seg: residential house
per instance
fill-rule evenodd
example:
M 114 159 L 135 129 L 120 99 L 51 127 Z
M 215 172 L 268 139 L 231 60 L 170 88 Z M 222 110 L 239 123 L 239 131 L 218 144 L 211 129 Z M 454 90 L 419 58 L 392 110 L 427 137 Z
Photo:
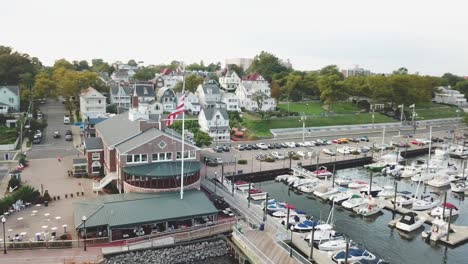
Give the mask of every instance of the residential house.
M 156 89 L 163 88 L 163 87 L 167 88 L 174 89 L 178 83 L 183 81 L 183 75 L 168 68 L 166 68 L 161 70 L 160 74 L 156 75 L 155 78 L 155 85 Z
M 202 108 L 202 109 L 198 117 L 201 132 L 202 131 L 208 133 L 211 138 L 216 142 L 223 142 L 231 140 L 230 139 L 229 115 L 226 109 L 218 108 Z
M 119 108 L 124 109 L 128 109 L 130 108 L 131 96 L 131 89 L 129 85 L 121 82 L 115 82 L 117 83 L 112 83 L 110 86 L 110 103 L 115 105 Z
M 155 100 L 156 98 L 154 89 L 152 83 L 134 83 L 132 89 L 137 91 L 136 92 L 140 103 L 148 103 Z
M 240 112 L 241 110 L 239 105 L 239 101 L 238 97 L 235 93 L 223 92 L 222 95 L 222 102 L 224 103 L 226 107 L 225 107 L 227 111 L 233 111 Z
M 1 86 L 0 84 L 0 113 L 17 112 L 20 110 L 20 91 L 19 86 Z
M 198 97 L 193 93 L 191 92 L 186 92 L 184 101 L 186 112 L 192 115 L 197 115 L 200 113 L 201 109 L 201 108 Z M 178 99 L 182 96 L 182 93 L 180 92 L 176 94 Z
M 220 87 L 226 91 L 231 92 L 235 91 L 235 90 L 240 83 L 241 82 L 241 78 L 239 77 L 235 71 L 230 71 L 228 70 L 225 75 L 219 78 Z
M 357 65 L 353 68 L 349 69 L 345 69 L 341 70 L 342 73 L 345 78 L 357 76 L 368 76 L 372 75 L 371 71 L 363 68 L 361 68 Z
M 242 83 L 255 83 L 264 84 L 268 85 L 268 81 L 261 75 L 258 73 L 252 73 L 243 78 Z
M 111 78 L 113 80 L 119 82 L 121 81 L 128 82 L 133 79 L 134 74 L 135 76 L 135 71 L 131 69 L 117 69 L 112 73 Z
M 454 90 L 449 86 L 447 87 L 438 87 L 438 92 L 436 92 L 433 101 L 437 103 L 449 104 L 458 106 L 462 107 L 466 107 L 467 105 L 467 101 L 464 94 L 459 92 L 458 90 Z
M 103 121 L 108 119 L 110 117 L 105 116 L 101 116 L 103 117 L 89 118 L 84 119 L 84 126 L 85 136 L 88 137 L 94 137 L 96 136 L 95 127 L 97 124 Z
M 202 107 L 206 107 L 206 106 L 217 102 L 221 102 L 221 93 L 220 88 L 216 82 L 214 81 L 208 81 L 203 84 L 200 84 L 197 88 L 195 92 L 195 93 L 199 99 L 200 103 Z
M 106 176 L 99 182 L 93 184 L 93 190 L 98 191 L 111 182 L 115 181 L 118 189 L 122 192 L 163 192 L 180 190 L 180 183 L 181 161 L 182 157 L 187 160 L 184 172 L 184 189 L 200 189 L 200 175 L 199 148 L 186 141 L 184 146 L 185 152 L 181 153 L 182 145 L 182 139 L 174 133 L 166 131 L 164 119 L 161 115 L 153 115 L 147 104 L 140 104 L 135 95 L 132 99 L 132 105 L 129 112 L 114 116 L 96 125 L 96 138 L 102 141 L 102 147 L 94 142 L 97 146 L 85 152 L 99 153 L 103 158 L 101 164 L 104 168 Z M 96 162 L 98 154 L 87 155 L 89 159 L 94 157 Z M 97 167 L 97 163 L 90 169 L 95 173 L 93 167 Z
M 162 104 L 164 112 L 171 112 L 176 109 L 177 99 L 176 93 L 171 89 L 169 88 L 161 88 L 157 90 L 157 99 L 160 104 Z
M 248 111 L 270 111 L 276 109 L 276 104 L 275 100 L 271 96 L 271 91 L 268 85 L 263 82 L 258 82 L 244 81 L 237 87 L 236 94 L 239 100 L 240 107 L 244 108 Z M 261 102 L 261 109 L 260 109 L 257 101 Z M 256 100 L 259 95 L 260 99 Z
M 95 88 L 89 87 L 82 91 L 80 95 L 80 111 L 84 119 L 85 118 L 92 118 L 100 116 L 106 114 L 106 97 L 99 92 Z

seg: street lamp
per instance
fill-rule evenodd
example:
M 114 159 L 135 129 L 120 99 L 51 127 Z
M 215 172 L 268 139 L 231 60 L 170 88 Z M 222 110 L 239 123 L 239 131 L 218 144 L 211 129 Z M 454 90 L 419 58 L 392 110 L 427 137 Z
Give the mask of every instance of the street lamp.
M 216 183 L 217 179 L 217 171 L 215 171 L 215 177 L 214 181 L 215 189 L 215 195 L 216 193 L 217 181 Z
M 5 228 L 6 218 L 4 217 L 2 217 L 1 222 L 2 220 L 3 228 L 3 236 L 4 234 L 3 238 L 4 250 L 4 254 L 7 254 L 6 247 L 6 239 Z
M 83 216 L 82 219 L 84 231 L 84 251 L 88 250 L 87 249 L 86 244 L 87 235 L 86 234 L 86 220 L 87 220 L 86 216 Z

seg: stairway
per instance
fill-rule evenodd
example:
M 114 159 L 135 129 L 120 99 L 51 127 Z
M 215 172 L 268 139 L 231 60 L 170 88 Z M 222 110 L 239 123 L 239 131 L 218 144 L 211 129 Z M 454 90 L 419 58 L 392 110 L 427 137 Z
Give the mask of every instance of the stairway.
M 113 172 L 115 173 L 110 173 L 108 174 L 98 182 L 93 182 L 93 191 L 97 192 L 102 190 L 105 186 L 114 180 L 117 180 L 117 173 Z

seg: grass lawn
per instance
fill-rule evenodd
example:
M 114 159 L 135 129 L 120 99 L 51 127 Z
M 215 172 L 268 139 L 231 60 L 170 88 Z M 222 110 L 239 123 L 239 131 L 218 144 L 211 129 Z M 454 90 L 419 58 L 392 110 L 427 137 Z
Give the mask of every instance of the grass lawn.
M 421 109 L 416 108 L 417 120 L 426 120 L 433 119 L 448 118 L 452 118 L 457 117 L 457 112 L 455 111 L 459 110 L 458 116 L 463 118 L 463 111 L 460 109 L 456 107 L 445 106 L 443 105 L 438 105 L 437 108 L 419 108 Z M 408 117 L 409 120 L 412 117 Z
M 318 115 L 324 112 L 326 112 L 323 107 L 323 104 L 319 102 L 303 102 L 297 103 L 289 102 L 289 111 L 292 112 L 301 113 L 305 112 L 308 115 Z M 334 113 L 341 114 L 348 114 L 357 112 L 360 110 L 355 104 L 348 102 L 341 102 L 333 105 L 332 109 Z M 288 103 L 279 103 L 277 107 L 285 110 L 288 111 Z
M 302 127 L 302 122 L 300 121 L 300 117 L 265 120 L 261 120 L 249 115 L 244 115 L 243 125 L 249 129 L 256 137 L 266 137 L 271 136 L 270 129 L 281 128 L 287 128 Z M 323 126 L 343 125 L 366 124 L 372 123 L 372 115 L 367 113 L 339 116 L 329 116 L 325 117 L 319 116 L 315 116 L 306 120 L 306 127 Z M 379 114 L 375 114 L 375 123 L 395 122 L 395 120 L 389 117 Z
M 18 135 L 15 128 L 0 127 L 0 145 L 3 144 L 13 144 L 16 140 L 18 136 Z

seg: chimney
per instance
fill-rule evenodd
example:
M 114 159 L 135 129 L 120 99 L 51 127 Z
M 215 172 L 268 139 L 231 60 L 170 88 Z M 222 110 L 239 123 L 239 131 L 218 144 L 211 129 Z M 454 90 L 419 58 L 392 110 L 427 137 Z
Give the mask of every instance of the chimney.
M 138 108 L 138 98 L 136 90 L 136 86 L 135 84 L 134 91 L 132 98 L 132 108 Z

